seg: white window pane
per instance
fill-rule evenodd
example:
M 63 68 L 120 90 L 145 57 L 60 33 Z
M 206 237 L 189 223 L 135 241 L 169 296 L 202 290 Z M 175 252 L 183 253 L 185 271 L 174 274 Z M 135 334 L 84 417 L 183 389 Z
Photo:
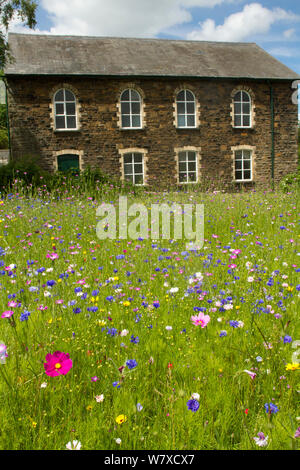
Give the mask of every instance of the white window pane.
M 76 128 L 76 120 L 75 116 L 67 116 L 67 128 L 71 129 Z
M 139 93 L 134 90 L 130 90 L 131 94 L 131 101 L 140 101 L 140 97 Z
M 188 90 L 186 90 L 186 100 L 189 101 L 194 101 L 194 97 L 193 93 L 192 93 Z
M 66 114 L 69 115 L 75 115 L 75 103 L 66 103 Z
M 185 101 L 185 94 L 184 90 L 183 90 L 179 92 L 177 96 L 177 101 Z
M 195 110 L 195 106 L 194 103 L 187 103 L 186 108 L 187 113 L 190 114 L 194 114 Z
M 59 90 L 56 94 L 55 97 L 55 101 L 64 101 L 64 94 L 63 90 Z
M 183 103 L 178 103 L 177 106 L 177 110 L 178 114 L 185 114 L 185 104 Z
M 122 115 L 122 127 L 126 127 L 124 128 L 130 127 L 130 118 L 131 117 Z
M 56 103 L 55 107 L 56 111 L 56 114 L 64 114 L 64 104 L 62 103 Z
M 130 103 L 128 102 L 122 102 L 121 105 L 121 113 L 124 114 L 130 114 Z
M 75 101 L 75 97 L 74 95 L 71 91 L 67 90 L 65 90 L 65 95 L 66 101 Z
M 143 184 L 143 175 L 141 174 L 137 175 L 135 175 L 135 184 Z
M 243 118 L 243 126 L 246 127 L 250 127 L 250 116 L 244 115 Z
M 178 115 L 178 127 L 186 127 L 186 123 L 185 116 L 183 115 Z
M 240 127 L 242 123 L 242 119 L 240 115 L 235 115 L 234 119 L 234 123 L 236 127 Z
M 55 120 L 56 124 L 56 128 L 59 129 L 64 129 L 66 127 L 65 122 L 65 117 L 63 116 L 56 116 Z
M 143 158 L 142 154 L 136 153 L 134 155 L 134 162 L 137 163 L 141 163 Z
M 195 125 L 195 116 L 193 115 L 188 115 L 187 118 L 187 126 L 190 127 L 194 127 Z
M 140 103 L 137 102 L 133 102 L 131 105 L 131 110 L 133 114 L 140 114 Z
M 132 118 L 132 127 L 140 127 L 141 125 L 140 116 L 138 115 L 133 115 Z

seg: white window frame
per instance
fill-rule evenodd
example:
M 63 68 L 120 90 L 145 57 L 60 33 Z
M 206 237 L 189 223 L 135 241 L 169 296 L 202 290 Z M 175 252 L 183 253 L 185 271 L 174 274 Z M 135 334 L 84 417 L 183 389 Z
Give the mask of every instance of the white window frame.
M 236 128 L 247 129 L 252 128 L 252 100 L 251 96 L 246 90 L 242 89 L 237 91 L 236 92 L 233 97 L 233 127 Z M 237 116 L 241 116 L 241 121 L 242 125 L 239 126 L 235 124 L 236 115 Z M 243 110 L 243 104 L 249 104 L 249 113 L 244 113 Z M 241 106 L 241 113 L 236 113 L 235 110 L 235 104 L 240 104 Z M 243 125 L 243 121 L 245 116 L 249 116 L 249 125 Z M 243 101 L 243 93 L 247 94 L 249 98 L 249 101 Z M 236 97 L 239 93 L 240 95 L 240 100 L 238 101 L 237 102 Z
M 253 149 L 249 148 L 242 148 L 240 149 L 235 149 L 234 152 L 234 178 L 235 182 L 252 182 L 253 180 L 253 153 L 254 155 Z M 244 152 L 249 152 L 250 154 L 250 169 L 245 169 L 244 166 L 244 160 L 245 162 L 244 156 Z M 236 155 L 238 152 L 242 152 L 242 157 L 237 160 L 243 162 L 242 163 L 242 168 L 240 169 L 236 169 L 236 161 L 237 161 Z M 244 176 L 244 172 L 250 170 L 250 178 L 245 180 Z M 242 172 L 242 178 L 237 180 L 236 176 L 236 171 L 238 171 Z M 246 160 L 249 161 L 249 159 Z
M 59 89 L 54 93 L 53 102 L 54 122 L 55 130 L 58 131 L 74 131 L 78 130 L 78 125 L 77 106 L 77 102 L 76 97 L 73 91 L 66 87 L 64 87 Z M 62 128 L 57 128 L 56 118 L 63 116 L 65 120 L 65 125 L 66 127 Z M 75 114 L 67 114 L 66 105 L 66 103 L 74 103 L 75 109 Z M 67 119 L 68 115 L 69 116 L 75 117 L 75 127 L 67 127 Z M 64 109 L 64 113 L 61 114 L 57 114 L 56 109 L 56 104 L 62 104 Z M 64 98 L 61 102 L 61 100 L 57 101 L 56 98 L 57 94 L 61 91 L 63 91 Z M 66 91 L 67 91 L 73 95 L 74 99 L 74 100 L 70 101 L 66 99 Z
M 176 127 L 180 129 L 193 129 L 197 128 L 197 103 L 196 98 L 194 94 L 191 90 L 185 88 L 180 90 L 179 91 L 176 95 Z M 187 117 L 189 116 L 193 116 L 194 118 L 194 125 L 192 126 L 188 126 L 187 123 Z M 193 103 L 194 107 L 194 112 L 192 113 L 188 113 L 187 110 L 187 104 L 189 103 Z M 178 117 L 180 116 L 184 116 L 185 118 L 185 124 L 187 125 L 182 126 L 179 125 L 179 121 Z M 184 104 L 185 112 L 183 113 L 179 113 L 178 110 L 178 104 Z M 190 92 L 193 96 L 193 101 L 188 100 L 186 96 L 186 92 Z M 182 92 L 184 92 L 184 100 L 178 100 L 178 95 Z
M 123 169 L 124 181 L 130 181 L 133 185 L 138 186 L 144 186 L 145 184 L 145 164 L 144 160 L 145 156 L 144 152 L 138 151 L 127 151 L 129 152 L 124 152 L 122 155 Z M 133 177 L 132 180 L 127 180 L 125 172 L 125 165 L 132 165 L 132 173 L 129 175 Z M 138 164 L 142 164 L 142 173 L 137 173 L 136 175 L 134 167 L 135 163 Z M 143 177 L 143 182 L 141 183 L 136 183 L 135 181 L 135 177 L 140 175 L 144 176 Z M 134 155 L 138 155 L 142 157 L 142 162 L 134 162 Z M 125 157 L 129 155 L 131 155 L 131 162 L 129 163 L 125 163 Z
M 131 129 L 142 129 L 143 127 L 142 106 L 142 97 L 141 95 L 136 89 L 132 88 L 125 88 L 127 89 L 123 90 L 120 96 L 120 120 L 121 128 L 130 130 Z M 135 116 L 139 116 L 140 122 L 140 126 L 133 126 L 132 123 L 132 117 Z M 139 103 L 139 113 L 137 114 L 132 112 L 132 103 Z M 130 126 L 123 126 L 122 121 L 123 116 L 129 116 L 130 124 Z M 129 103 L 129 113 L 123 113 L 122 110 L 122 103 Z M 123 94 L 127 91 L 129 91 L 129 100 L 123 100 L 122 98 Z M 132 91 L 133 91 L 138 94 L 139 98 L 139 100 L 132 100 Z
M 178 183 L 181 184 L 194 184 L 198 183 L 198 151 L 193 149 L 179 149 L 177 153 L 178 167 Z M 194 153 L 195 159 L 196 168 L 195 171 L 189 171 L 188 168 L 188 154 L 190 153 Z M 185 154 L 186 159 L 185 160 L 186 166 L 187 164 L 187 171 L 185 172 L 180 171 L 179 167 L 180 161 L 180 156 L 181 154 Z M 190 181 L 188 180 L 189 176 L 189 173 L 195 173 L 196 177 L 195 181 Z M 187 181 L 180 181 L 180 174 L 182 174 L 186 175 Z

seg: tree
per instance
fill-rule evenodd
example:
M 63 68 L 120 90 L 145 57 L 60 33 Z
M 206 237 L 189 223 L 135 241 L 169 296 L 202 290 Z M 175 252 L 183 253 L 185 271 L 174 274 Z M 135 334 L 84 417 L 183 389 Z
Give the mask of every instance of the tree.
M 13 18 L 16 17 L 22 20 L 25 24 L 27 26 L 32 29 L 36 26 L 36 19 L 35 17 L 37 5 L 36 1 L 32 0 L 0 0 L 0 68 L 3 69 L 7 61 L 13 59 L 9 51 L 9 46 L 7 42 L 7 33 L 9 25 Z

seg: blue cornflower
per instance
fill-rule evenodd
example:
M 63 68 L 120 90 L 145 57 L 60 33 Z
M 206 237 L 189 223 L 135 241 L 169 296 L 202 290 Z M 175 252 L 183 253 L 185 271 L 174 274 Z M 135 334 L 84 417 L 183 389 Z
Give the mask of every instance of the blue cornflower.
M 135 359 L 131 359 L 127 361 L 126 360 L 126 364 L 127 366 L 130 370 L 136 367 L 137 365 L 137 361 Z
M 134 335 L 131 335 L 131 337 L 130 342 L 136 344 L 140 343 L 139 342 L 139 337 L 137 336 L 138 337 L 134 337 Z
M 107 330 L 107 334 L 113 337 L 117 335 L 118 331 L 116 328 L 108 328 Z
M 227 331 L 225 330 L 221 330 L 219 336 L 222 337 L 226 337 L 227 335 Z
M 30 316 L 30 312 L 25 310 L 20 316 L 20 321 L 27 321 L 29 316 Z
M 292 341 L 292 337 L 288 335 L 287 335 L 283 338 L 283 342 L 286 343 L 291 343 Z
M 74 308 L 73 311 L 76 315 L 77 314 L 81 312 L 81 310 L 78 306 L 77 308 Z
M 271 403 L 265 403 L 264 407 L 267 413 L 270 414 L 276 414 L 278 412 L 278 408 L 275 404 Z
M 238 328 L 239 324 L 238 321 L 232 320 L 231 319 L 229 323 L 230 325 L 231 326 L 235 328 Z
M 195 399 L 191 399 L 187 401 L 187 405 L 188 409 L 192 411 L 192 412 L 196 412 L 198 410 L 199 406 L 199 402 Z
M 48 282 L 47 280 L 47 286 L 50 287 L 51 287 L 57 283 L 53 280 L 49 280 Z

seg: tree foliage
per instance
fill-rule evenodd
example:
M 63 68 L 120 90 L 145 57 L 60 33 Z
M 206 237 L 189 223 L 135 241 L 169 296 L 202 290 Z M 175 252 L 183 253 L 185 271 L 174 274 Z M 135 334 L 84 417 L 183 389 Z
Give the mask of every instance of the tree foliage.
M 32 29 L 36 26 L 36 20 L 35 16 L 36 14 L 37 2 L 34 0 L 0 0 L 0 68 L 3 69 L 7 61 L 13 59 L 10 53 L 9 48 L 7 41 L 7 33 L 9 25 L 13 19 L 17 17 L 19 19 L 27 26 Z

